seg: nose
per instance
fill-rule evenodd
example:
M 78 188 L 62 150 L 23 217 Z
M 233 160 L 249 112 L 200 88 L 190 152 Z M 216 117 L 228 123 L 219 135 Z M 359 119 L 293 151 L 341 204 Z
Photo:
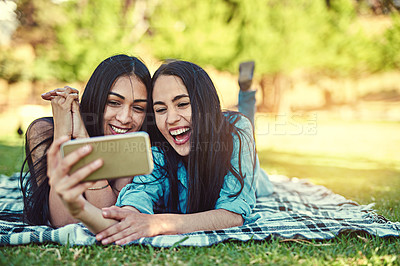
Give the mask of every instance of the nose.
M 169 124 L 173 124 L 179 121 L 181 117 L 180 116 L 179 112 L 173 108 L 169 108 L 171 109 L 168 109 L 167 113 L 167 117 L 166 122 Z
M 117 114 L 116 118 L 121 124 L 125 125 L 131 123 L 132 123 L 133 119 L 133 112 L 132 108 L 129 107 L 131 106 L 127 106 L 122 108 L 121 109 Z

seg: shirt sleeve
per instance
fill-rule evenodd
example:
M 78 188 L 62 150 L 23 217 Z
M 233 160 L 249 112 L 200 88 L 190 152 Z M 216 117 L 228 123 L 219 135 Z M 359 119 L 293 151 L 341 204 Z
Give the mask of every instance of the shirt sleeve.
M 125 206 L 131 206 L 136 208 L 142 213 L 151 214 L 155 214 L 153 209 L 156 202 L 163 196 L 165 189 L 165 183 L 167 179 L 161 167 L 163 162 L 162 156 L 161 152 L 153 148 L 153 153 L 154 169 L 152 173 L 148 175 L 135 176 L 132 182 L 124 187 L 120 192 L 117 201 L 115 205 L 120 207 Z
M 250 221 L 252 211 L 256 203 L 256 197 L 254 185 L 254 176 L 255 154 L 255 144 L 253 136 L 252 126 L 248 119 L 242 116 L 235 126 L 238 128 L 239 137 L 235 133 L 233 138 L 234 146 L 232 154 L 231 163 L 237 173 L 241 173 L 244 178 L 243 180 L 244 184 L 243 188 L 240 194 L 236 196 L 232 196 L 239 192 L 241 187 L 240 183 L 231 171 L 226 175 L 223 186 L 220 192 L 219 198 L 216 203 L 215 209 L 224 209 L 239 214 L 241 214 L 245 221 L 246 222 Z

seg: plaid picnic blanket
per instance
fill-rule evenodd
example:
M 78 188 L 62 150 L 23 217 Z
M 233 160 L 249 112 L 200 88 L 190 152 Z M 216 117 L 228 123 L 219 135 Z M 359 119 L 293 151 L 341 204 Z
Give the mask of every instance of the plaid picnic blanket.
M 275 187 L 275 191 L 271 196 L 258 199 L 255 212 L 260 214 L 260 218 L 256 222 L 242 226 L 222 230 L 210 231 L 202 231 L 179 235 L 166 235 L 140 239 L 130 244 L 149 244 L 156 247 L 170 247 L 178 243 L 182 246 L 209 246 L 227 240 L 237 240 L 241 241 L 269 239 L 273 236 L 285 239 L 313 239 L 320 240 L 333 238 L 343 232 L 364 232 L 381 237 L 393 236 L 400 237 L 400 222 L 392 222 L 377 214 L 372 208 L 373 204 L 367 205 L 359 205 L 355 202 L 346 199 L 322 186 L 313 185 L 305 180 L 297 179 L 290 179 L 283 176 L 274 175 L 269 176 Z M 57 229 L 46 226 L 26 226 L 20 221 L 19 216 L 23 208 L 21 194 L 19 187 L 18 175 L 8 176 L 0 175 L 0 245 L 15 245 L 31 243 L 45 243 L 49 242 L 74 245 L 89 245 L 96 244 L 95 236 L 82 224 L 73 224 Z

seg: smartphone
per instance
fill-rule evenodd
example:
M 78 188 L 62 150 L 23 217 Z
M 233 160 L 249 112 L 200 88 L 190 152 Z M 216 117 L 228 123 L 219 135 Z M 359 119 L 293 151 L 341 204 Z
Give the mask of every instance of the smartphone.
M 71 140 L 62 144 L 61 149 L 62 156 L 64 157 L 77 149 L 86 145 L 89 145 L 93 147 L 92 152 L 74 165 L 70 170 L 70 175 L 80 168 L 94 161 L 100 157 L 103 161 L 103 166 L 84 179 L 82 182 L 99 180 L 104 179 L 113 179 L 121 177 L 133 177 L 131 176 L 150 174 L 153 170 L 153 161 L 149 136 L 146 132 L 134 132 L 120 135 L 111 135 L 81 139 Z

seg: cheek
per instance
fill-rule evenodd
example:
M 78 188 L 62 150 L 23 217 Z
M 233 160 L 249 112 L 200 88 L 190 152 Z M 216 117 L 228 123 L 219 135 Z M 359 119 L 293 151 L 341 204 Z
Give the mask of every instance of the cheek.
M 139 129 L 142 125 L 145 119 L 146 113 L 142 113 L 142 114 L 135 115 L 133 119 L 136 121 L 136 124 Z
M 165 120 L 163 118 L 163 116 L 157 115 L 155 115 L 156 125 L 159 131 L 164 135 L 165 128 L 162 126 L 166 124 L 162 122 Z
M 192 117 L 192 112 L 190 108 L 185 112 L 184 116 L 185 118 L 185 119 L 191 123 Z
M 103 117 L 109 119 L 110 119 L 110 117 L 114 116 L 115 111 L 114 108 L 107 106 L 106 105 L 104 110 Z
M 109 119 L 111 115 L 110 113 L 110 109 L 107 107 L 106 106 L 103 114 L 103 120 L 104 124 L 107 124 L 107 122 Z

